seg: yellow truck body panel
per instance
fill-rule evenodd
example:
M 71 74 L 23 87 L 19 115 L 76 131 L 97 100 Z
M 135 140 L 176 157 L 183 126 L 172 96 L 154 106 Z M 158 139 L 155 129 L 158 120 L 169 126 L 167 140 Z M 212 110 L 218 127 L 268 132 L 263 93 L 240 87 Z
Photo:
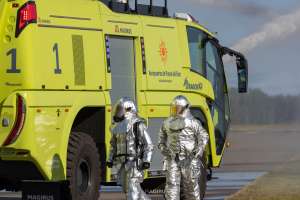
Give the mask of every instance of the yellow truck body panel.
M 114 88 L 108 62 L 107 37 L 129 38 L 133 41 L 135 70 L 135 92 L 140 115 L 146 119 L 169 117 L 169 104 L 174 97 L 180 94 L 184 95 L 190 100 L 193 107 L 198 108 L 204 113 L 210 138 L 207 150 L 211 167 L 219 167 L 223 153 L 217 155 L 215 136 L 215 128 L 212 115 L 208 101 L 214 101 L 215 96 L 212 84 L 207 78 L 192 71 L 189 50 L 186 26 L 193 27 L 213 38 L 212 34 L 199 24 L 180 19 L 113 12 L 103 2 L 90 0 L 36 0 L 37 22 L 28 24 L 17 37 L 15 36 L 18 10 L 27 1 L 21 0 L 10 1 L 0 0 L 0 123 L 0 146 L 0 160 L 23 160 L 33 162 L 46 180 L 66 180 L 67 151 L 69 138 L 75 118 L 83 108 L 103 108 L 105 115 L 104 124 L 105 136 L 105 141 L 97 141 L 105 144 L 105 155 L 99 155 L 107 157 L 109 147 L 112 104 L 110 93 Z M 24 127 L 15 142 L 6 146 L 2 145 L 13 128 L 17 110 L 16 99 L 17 95 L 21 95 L 25 99 L 26 109 L 26 117 Z M 106 169 L 106 181 L 110 181 L 110 170 Z M 145 61 L 142 56 L 143 47 L 145 52 Z M 4 120 L 9 122 L 8 126 L 4 126 Z M 140 44 L 144 40 L 144 47 Z

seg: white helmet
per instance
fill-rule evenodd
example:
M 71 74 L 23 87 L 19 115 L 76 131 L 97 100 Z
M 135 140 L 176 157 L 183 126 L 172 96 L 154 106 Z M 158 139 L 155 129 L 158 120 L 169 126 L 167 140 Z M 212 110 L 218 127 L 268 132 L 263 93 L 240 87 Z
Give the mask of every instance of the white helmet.
M 114 107 L 113 115 L 113 119 L 115 122 L 119 122 L 124 120 L 125 118 L 126 113 L 136 114 L 137 112 L 136 106 L 134 102 L 128 97 L 124 97 L 117 101 L 117 102 Z
M 170 106 L 170 112 L 171 116 L 184 116 L 185 112 L 185 111 L 189 110 L 190 104 L 190 103 L 186 97 L 181 95 L 180 95 L 176 97 L 175 97 L 172 102 Z

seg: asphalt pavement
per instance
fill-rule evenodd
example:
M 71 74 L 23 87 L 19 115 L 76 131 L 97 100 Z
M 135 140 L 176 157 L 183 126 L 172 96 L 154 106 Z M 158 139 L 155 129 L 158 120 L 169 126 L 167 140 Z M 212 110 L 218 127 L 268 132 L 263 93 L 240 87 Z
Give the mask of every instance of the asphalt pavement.
M 236 192 L 254 180 L 265 173 L 259 172 L 252 172 L 248 173 L 244 172 L 220 172 L 215 173 L 212 180 L 208 182 L 208 186 L 205 200 L 224 200 L 225 197 Z M 121 187 L 106 186 L 102 186 L 102 190 L 99 195 L 101 195 L 100 200 L 126 200 L 125 195 L 121 193 Z M 0 194 L 0 200 L 21 200 L 21 193 L 13 193 L 1 191 Z M 153 200 L 162 200 L 164 199 L 162 194 L 158 194 L 154 195 L 150 195 Z
M 227 196 L 236 192 L 244 186 L 248 184 L 254 180 L 258 177 L 264 174 L 263 172 L 252 172 L 248 173 L 244 172 L 222 172 L 218 173 L 215 173 L 212 180 L 208 182 L 208 186 L 205 200 L 223 200 Z M 101 200 L 108 200 L 117 199 L 124 200 L 126 199 L 125 195 L 121 193 L 121 187 L 103 187 L 101 194 Z M 162 194 L 158 194 L 154 195 L 150 195 L 153 200 L 162 200 L 164 199 Z
M 245 186 L 252 182 L 257 178 L 275 169 L 287 164 L 296 156 L 300 154 L 300 147 L 299 143 L 300 139 L 300 129 L 299 125 L 277 125 L 273 126 L 236 126 L 232 128 L 229 137 L 230 146 L 226 151 L 223 160 L 222 167 L 214 170 L 213 178 L 208 184 L 206 200 L 222 200 L 238 191 Z M 100 200 L 110 200 L 125 199 L 119 187 L 105 187 L 101 193 Z M 21 193 L 14 193 L 0 192 L 0 200 L 21 200 Z M 163 199 L 161 195 L 152 195 L 151 198 L 156 200 Z
M 206 200 L 222 200 L 234 194 L 241 189 L 251 183 L 257 178 L 274 170 L 288 164 L 294 160 L 292 159 L 300 153 L 300 147 L 299 143 L 300 139 L 300 126 L 296 124 L 294 125 L 275 125 L 253 126 L 232 126 L 228 139 L 230 145 L 228 149 L 226 149 L 221 167 L 214 170 L 213 179 L 209 181 L 206 196 Z M 121 199 L 125 199 L 124 194 L 117 193 L 103 192 L 101 198 L 102 200 Z M 157 195 L 152 197 L 155 199 L 163 199 L 161 195 Z

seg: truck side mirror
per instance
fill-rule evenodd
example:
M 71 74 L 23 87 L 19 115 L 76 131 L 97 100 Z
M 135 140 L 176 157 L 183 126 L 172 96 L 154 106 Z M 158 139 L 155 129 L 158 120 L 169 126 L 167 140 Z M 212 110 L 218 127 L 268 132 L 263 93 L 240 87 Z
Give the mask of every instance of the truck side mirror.
M 244 55 L 236 51 L 226 47 L 220 47 L 220 49 L 222 53 L 222 55 L 228 55 L 236 58 L 237 71 L 238 75 L 238 85 L 239 93 L 247 93 L 248 89 L 248 62 Z
M 237 69 L 238 77 L 238 85 L 239 93 L 247 93 L 248 89 L 248 63 L 245 57 L 241 56 L 242 57 L 238 56 L 236 58 Z

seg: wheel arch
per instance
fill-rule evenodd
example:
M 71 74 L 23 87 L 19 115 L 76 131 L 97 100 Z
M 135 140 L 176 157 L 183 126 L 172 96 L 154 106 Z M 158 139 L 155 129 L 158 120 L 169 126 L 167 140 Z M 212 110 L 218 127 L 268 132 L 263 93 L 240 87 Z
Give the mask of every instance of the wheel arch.
M 66 121 L 66 125 L 64 129 L 63 141 L 65 141 L 61 147 L 60 151 L 63 159 L 64 157 L 64 165 L 65 173 L 66 175 L 67 163 L 66 164 L 68 145 L 71 132 L 82 132 L 87 134 L 91 136 L 96 144 L 100 158 L 101 170 L 101 175 L 102 181 L 106 181 L 106 169 L 105 164 L 107 152 L 106 149 L 106 141 L 108 136 L 106 134 L 107 127 L 106 126 L 107 119 L 106 116 L 106 110 L 104 105 L 102 106 L 74 106 L 71 111 L 71 114 Z
M 70 132 L 82 132 L 92 137 L 97 147 L 100 158 L 101 176 L 102 180 L 106 181 L 105 180 L 106 174 L 106 169 L 105 165 L 106 159 L 106 133 L 105 135 L 106 128 L 106 124 L 105 107 L 92 107 L 89 106 L 81 108 L 74 119 Z

